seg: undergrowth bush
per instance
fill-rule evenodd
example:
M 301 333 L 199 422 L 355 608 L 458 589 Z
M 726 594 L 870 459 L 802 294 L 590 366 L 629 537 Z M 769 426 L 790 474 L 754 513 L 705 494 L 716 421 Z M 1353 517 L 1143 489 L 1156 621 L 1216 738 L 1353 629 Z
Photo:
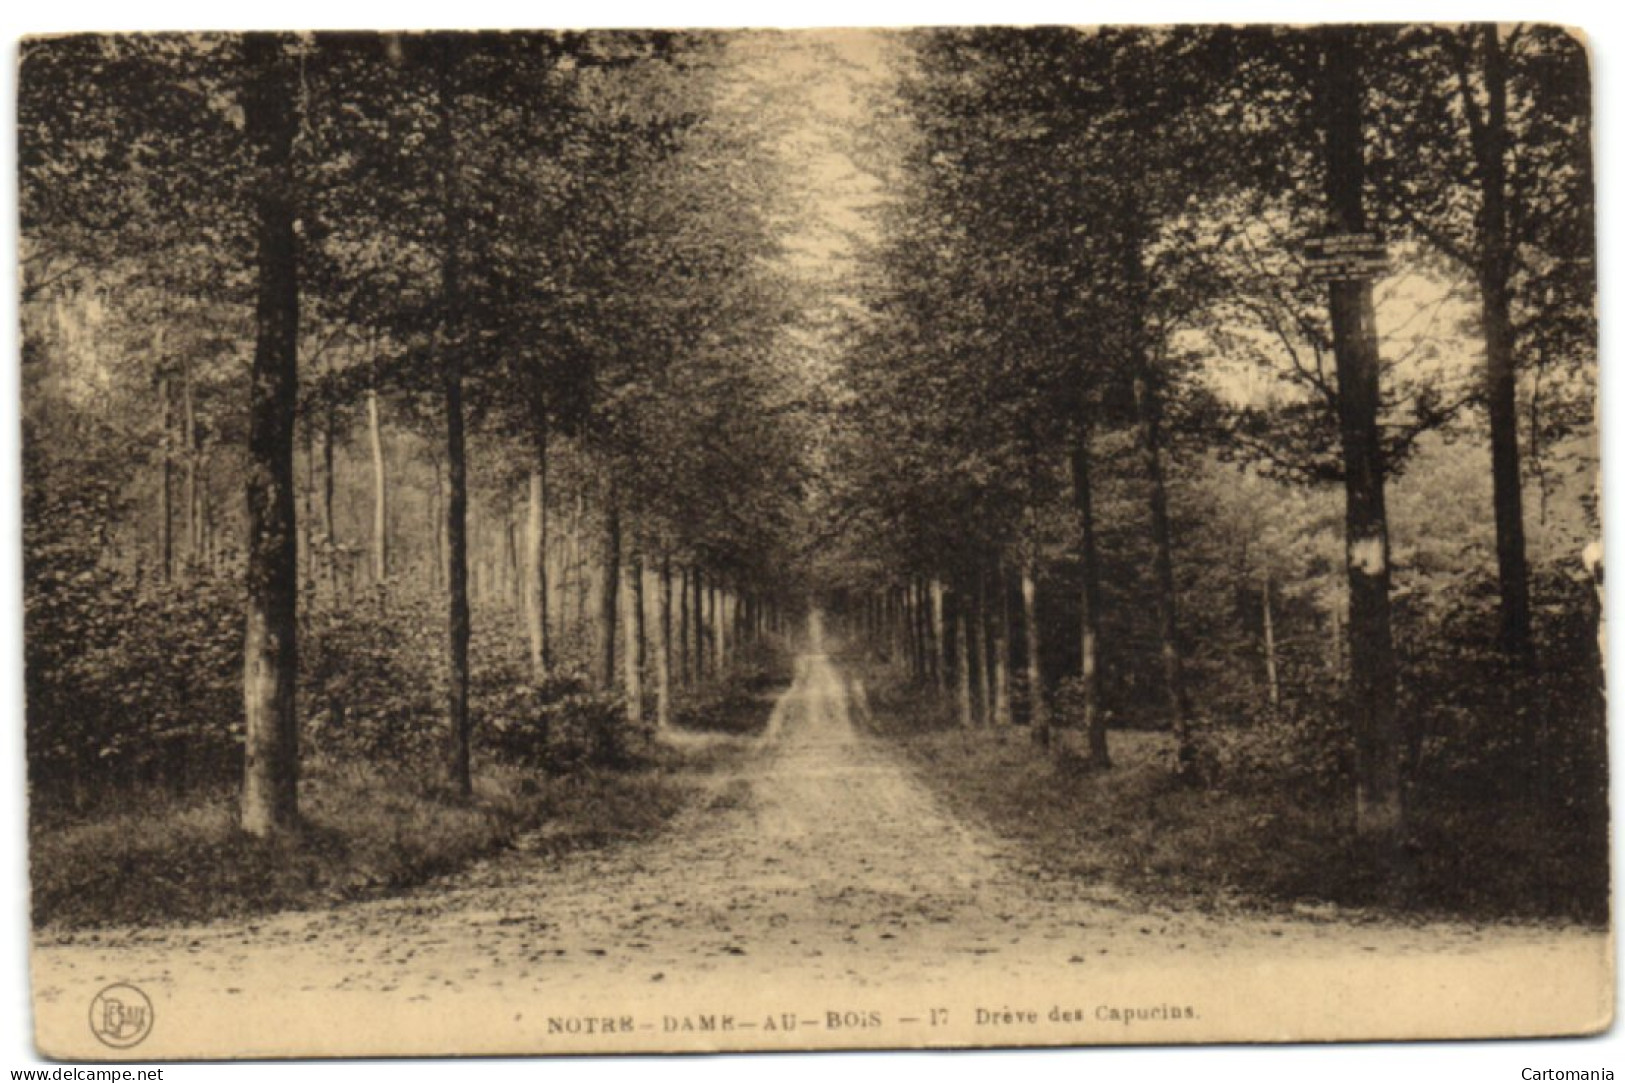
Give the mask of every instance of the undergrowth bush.
M 722 678 L 710 680 L 696 688 L 679 689 L 674 699 L 673 712 L 674 725 L 680 729 L 739 735 L 755 734 L 764 727 L 769 716 L 772 701 L 789 680 L 789 662 L 782 654 L 762 652 L 758 657 L 737 662 Z
M 197 568 L 183 582 L 165 583 L 101 563 L 97 546 L 43 527 L 90 511 L 64 500 L 56 513 L 31 520 L 27 600 L 28 753 L 35 813 L 53 817 L 95 814 L 99 805 L 157 786 L 173 792 L 219 793 L 236 787 L 242 771 L 242 582 L 236 573 Z M 339 597 L 308 587 L 300 608 L 298 697 L 302 755 L 311 762 L 364 763 L 407 784 L 436 785 L 447 747 L 446 705 L 448 686 L 442 598 L 415 583 L 398 580 Z M 470 645 L 470 711 L 476 748 L 503 762 L 554 773 L 632 766 L 647 749 L 648 731 L 631 727 L 618 694 L 591 692 L 574 642 L 564 644 L 556 675 L 538 685 L 530 672 L 527 644 L 506 613 L 488 609 L 477 613 Z
M 202 567 L 191 572 L 183 584 L 169 584 L 104 564 L 97 539 L 82 526 L 105 513 L 109 495 L 92 487 L 63 495 L 33 493 L 25 522 L 25 668 L 27 747 L 31 786 L 37 801 L 83 808 L 94 802 L 97 791 L 143 784 L 182 788 L 212 784 L 234 773 L 241 739 L 242 612 L 240 579 Z
M 305 621 L 300 642 L 300 704 L 305 716 L 305 745 L 312 754 L 382 763 L 413 764 L 432 758 L 445 746 L 444 708 L 447 685 L 442 628 L 428 596 L 376 589 L 346 605 L 327 605 L 316 609 Z
M 1176 778 L 1165 712 L 1142 704 L 1128 713 L 1108 693 L 1112 770 L 1083 771 L 1064 740 L 1045 750 L 1026 740 L 1023 728 L 960 730 L 954 703 L 898 669 L 848 667 L 866 680 L 874 732 L 897 741 L 945 802 L 1029 843 L 1039 862 L 1080 879 L 1105 875 L 1138 892 L 1269 906 L 1325 903 L 1482 919 L 1535 918 L 1606 922 L 1610 910 L 1606 724 L 1595 638 L 1595 602 L 1588 583 L 1547 570 L 1535 577 L 1537 651 L 1525 666 L 1512 666 L 1496 645 L 1497 605 L 1493 581 L 1474 575 L 1436 586 L 1426 598 L 1401 598 L 1395 617 L 1400 666 L 1399 701 L 1408 827 L 1397 858 L 1377 852 L 1355 834 L 1354 740 L 1341 701 L 1347 690 L 1324 665 L 1276 707 L 1224 714 L 1200 697 L 1191 721 L 1200 769 L 1195 778 Z M 1054 697 L 1057 727 L 1077 726 L 1082 713 L 1076 681 L 1062 681 Z
M 485 705 L 481 731 L 488 749 L 502 761 L 558 774 L 588 768 L 625 768 L 637 762 L 647 751 L 650 734 L 649 727 L 632 725 L 620 694 L 592 691 L 578 673 L 554 676 L 541 686 L 522 681 L 511 684 L 499 701 Z

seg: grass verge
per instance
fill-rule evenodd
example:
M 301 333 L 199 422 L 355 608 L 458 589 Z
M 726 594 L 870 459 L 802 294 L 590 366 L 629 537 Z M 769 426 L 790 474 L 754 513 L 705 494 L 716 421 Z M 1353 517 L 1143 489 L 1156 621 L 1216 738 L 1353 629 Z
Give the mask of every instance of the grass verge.
M 187 923 L 323 905 L 393 893 L 458 869 L 534 831 L 537 849 L 556 853 L 607 845 L 653 834 L 703 789 L 703 779 L 739 747 L 717 744 L 690 750 L 657 746 L 645 761 L 630 769 L 547 776 L 494 765 L 481 770 L 472 802 L 454 802 L 406 779 L 359 765 L 311 764 L 301 784 L 302 831 L 287 838 L 256 839 L 237 828 L 235 796 L 225 793 L 187 800 L 158 795 L 130 796 L 124 810 L 86 823 L 36 823 L 29 832 L 34 926 L 65 929 L 124 924 Z
M 1312 798 L 1292 789 L 1219 778 L 1199 787 L 1180 784 L 1171 776 L 1172 744 L 1167 734 L 1139 731 L 1112 732 L 1113 768 L 1103 772 L 1085 771 L 1033 743 L 1026 728 L 961 730 L 953 725 L 953 709 L 929 694 L 887 684 L 878 674 L 870 682 L 871 711 L 862 724 L 903 751 L 918 776 L 956 813 L 1018 843 L 1036 867 L 1051 876 L 1111 884 L 1136 895 L 1198 906 L 1312 910 L 1329 906 L 1435 918 L 1559 920 L 1606 924 L 1608 917 L 1607 848 L 1564 843 L 1560 832 L 1536 817 L 1507 816 L 1500 810 L 1421 800 L 1413 808 L 1411 844 L 1398 872 L 1353 839 L 1351 795 L 1321 794 Z

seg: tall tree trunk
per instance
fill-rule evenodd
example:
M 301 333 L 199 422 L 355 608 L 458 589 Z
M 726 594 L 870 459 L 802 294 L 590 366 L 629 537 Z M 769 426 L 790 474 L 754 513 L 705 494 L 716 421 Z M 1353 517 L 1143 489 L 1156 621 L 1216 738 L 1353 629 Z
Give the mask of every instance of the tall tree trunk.
M 1110 762 L 1105 715 L 1103 709 L 1099 657 L 1101 606 L 1098 551 L 1092 499 L 1092 471 L 1089 428 L 1081 419 L 1072 450 L 1072 477 L 1074 500 L 1079 522 L 1081 571 L 1080 610 L 1080 684 L 1083 712 L 1082 724 L 1086 733 L 1090 758 L 1097 767 L 1108 767 Z
M 663 553 L 660 560 L 658 614 L 656 623 L 657 639 L 655 656 L 656 700 L 656 725 L 661 730 L 669 729 L 672 719 L 671 711 L 672 695 L 671 682 L 672 656 L 672 574 L 669 554 Z
M 313 426 L 308 420 L 301 427 L 296 419 L 296 427 L 305 465 L 305 479 L 298 511 L 301 527 L 300 531 L 303 571 L 299 578 L 302 591 L 314 591 L 318 523 L 315 512 L 316 490 L 317 486 Z
M 907 663 L 910 659 L 910 638 L 908 632 L 908 615 L 906 588 L 894 586 L 888 591 L 892 644 L 892 661 L 894 665 L 901 661 Z
M 994 623 L 994 708 L 993 721 L 995 726 L 1006 727 L 1013 725 L 1011 682 L 1012 657 L 1011 644 L 1011 616 L 1009 600 L 1010 590 L 1003 563 L 999 561 L 995 566 L 995 579 L 998 597 Z
M 247 82 L 243 99 L 245 136 L 256 164 L 254 202 L 257 283 L 255 348 L 250 385 L 244 698 L 245 730 L 241 823 L 247 833 L 261 837 L 295 828 L 298 820 L 297 633 L 297 532 L 294 489 L 294 429 L 297 403 L 299 295 L 292 148 L 297 126 L 295 72 L 282 35 L 249 34 L 244 42 Z
M 641 553 L 637 544 L 634 540 L 629 547 L 625 566 L 626 588 L 626 616 L 624 669 L 629 720 L 635 725 L 641 725 L 643 704 L 642 678 L 645 661 L 645 633 L 643 567 Z
M 737 663 L 739 646 L 737 622 L 741 596 L 736 591 L 724 588 L 720 596 L 722 620 L 725 631 L 723 638 L 723 655 L 726 662 L 730 667 Z
M 909 588 L 906 584 L 892 588 L 893 603 L 894 639 L 893 662 L 903 666 L 910 677 L 914 677 L 913 637 L 911 619 L 911 609 L 909 603 Z
M 677 672 L 684 687 L 692 686 L 692 662 L 691 641 L 692 637 L 689 600 L 690 592 L 690 569 L 685 565 L 681 570 L 681 575 L 676 597 L 679 625 L 678 633 L 679 647 Z
M 915 615 L 912 576 L 898 588 L 899 598 L 899 631 L 902 641 L 902 653 L 911 679 L 917 680 L 920 673 L 918 651 L 917 622 Z
M 1272 598 L 1272 584 L 1270 572 L 1266 569 L 1263 576 L 1262 591 L 1262 630 L 1268 697 L 1271 708 L 1280 708 L 1280 688 L 1275 640 Z
M 536 434 L 533 451 L 534 457 L 528 478 L 527 509 L 524 552 L 525 562 L 525 613 L 529 644 L 532 679 L 539 684 L 546 680 L 551 664 L 551 649 L 548 622 L 546 476 L 547 458 L 545 431 Z
M 914 641 L 914 669 L 916 679 L 923 683 L 931 678 L 927 606 L 925 599 L 927 589 L 921 577 L 914 575 L 911 586 L 910 603 L 912 630 Z
M 337 543 L 334 510 L 335 477 L 334 470 L 335 421 L 333 404 L 329 400 L 323 412 L 322 441 L 323 478 L 322 519 L 327 574 L 330 595 L 337 596 Z
M 1161 374 L 1153 371 L 1144 308 L 1149 290 L 1143 263 L 1145 227 L 1143 210 L 1135 202 L 1127 217 L 1131 224 L 1124 259 L 1124 272 L 1130 278 L 1129 297 L 1135 309 L 1132 319 L 1130 351 L 1133 370 L 1133 386 L 1142 466 L 1147 482 L 1153 557 L 1153 582 L 1166 703 L 1176 747 L 1176 774 L 1185 775 L 1195 766 L 1195 751 L 1189 724 L 1190 713 L 1183 673 L 1183 655 L 1179 641 L 1177 595 L 1172 556 L 1172 543 L 1163 458 Z
M 551 663 L 556 660 L 556 646 L 563 633 L 565 602 L 565 574 L 563 562 L 564 548 L 550 515 L 546 517 L 547 539 L 542 551 L 542 574 L 548 605 L 543 617 L 549 644 L 553 649 L 545 660 Z
M 1144 467 L 1148 481 L 1153 554 L 1153 575 L 1165 695 L 1177 751 L 1178 769 L 1182 774 L 1193 765 L 1195 753 L 1189 726 L 1189 708 L 1183 676 L 1183 656 L 1178 637 L 1177 591 L 1173 572 L 1171 529 L 1167 506 L 1166 485 L 1162 461 L 1161 397 L 1148 373 L 1141 372 L 1134 381 Z
M 940 680 L 935 663 L 936 653 L 933 639 L 931 589 L 929 580 L 922 577 L 917 580 L 916 602 L 918 607 L 918 628 L 920 640 L 920 668 L 922 679 L 934 685 Z
M 440 459 L 435 458 L 433 463 L 434 469 L 434 483 L 431 492 L 431 537 L 433 550 L 432 554 L 431 581 L 434 588 L 438 590 L 443 588 L 445 580 L 446 562 L 444 542 L 445 528 L 444 501 L 445 487 Z
M 1346 639 L 1345 641 L 1341 604 L 1335 599 L 1328 611 L 1328 633 L 1329 637 L 1328 666 L 1333 682 L 1340 687 L 1346 676 L 1345 655 Z
M 960 724 L 967 729 L 973 727 L 975 722 L 971 680 L 968 624 L 966 611 L 968 607 L 966 592 L 955 590 L 954 627 L 957 694 Z
M 502 553 L 504 588 L 502 601 L 516 613 L 523 614 L 526 606 L 525 597 L 527 582 L 520 555 L 522 546 L 518 536 L 522 528 L 516 520 L 515 509 L 510 505 L 504 510 L 503 523 Z
M 1335 352 L 1346 499 L 1346 564 L 1349 587 L 1350 684 L 1346 703 L 1356 747 L 1356 831 L 1364 838 L 1387 845 L 1392 854 L 1404 828 L 1404 807 L 1400 771 L 1401 734 L 1397 706 L 1397 671 L 1391 624 L 1389 541 L 1385 505 L 1385 467 L 1378 423 L 1380 404 L 1380 361 L 1370 280 L 1348 277 L 1329 283 L 1330 311 Z M 1324 50 L 1315 94 L 1323 126 L 1327 205 L 1330 228 L 1335 234 L 1361 234 L 1367 230 L 1363 206 L 1363 80 L 1361 51 L 1353 28 L 1337 27 L 1319 31 Z
M 1511 657 L 1523 659 L 1530 650 L 1530 603 L 1517 423 L 1517 378 L 1510 284 L 1514 261 L 1508 226 L 1507 159 L 1508 146 L 1507 113 L 1508 79 L 1507 64 L 1497 24 L 1489 23 L 1475 29 L 1483 48 L 1487 113 L 1481 115 L 1465 81 L 1461 89 L 1465 107 L 1474 121 L 1470 126 L 1481 191 L 1477 276 L 1480 291 L 1485 342 L 1487 402 L 1491 440 L 1493 495 L 1501 608 L 1501 646 Z
M 717 672 L 726 673 L 733 663 L 733 593 L 725 585 L 717 588 Z
M 597 631 L 597 653 L 594 676 L 595 686 L 602 691 L 610 691 L 615 684 L 616 665 L 616 629 L 619 598 L 621 534 L 620 523 L 620 512 L 615 495 L 611 493 L 606 501 Z
M 569 563 L 576 601 L 575 626 L 580 628 L 586 625 L 590 593 L 589 576 L 584 539 L 585 500 L 583 494 L 577 493 L 570 532 Z
M 933 577 L 930 581 L 930 602 L 932 649 L 931 665 L 935 684 L 939 693 L 945 693 L 948 686 L 947 644 L 944 605 L 944 585 L 939 578 Z
M 174 569 L 173 512 L 173 447 L 170 378 L 166 375 L 160 377 L 158 384 L 160 412 L 160 444 L 161 482 L 159 496 L 159 567 L 161 580 L 166 583 L 171 581 Z
M 892 590 L 887 586 L 876 589 L 875 597 L 876 631 L 875 630 L 877 661 L 888 663 L 894 658 L 893 610 L 894 598 Z
M 707 650 L 707 631 L 703 612 L 704 574 L 698 565 L 694 565 L 691 570 L 690 582 L 691 592 L 693 646 L 694 650 L 692 678 L 696 686 L 704 679 Z
M 988 725 L 993 718 L 992 684 L 988 662 L 987 611 L 985 569 L 979 568 L 977 574 L 977 590 L 971 625 L 971 648 L 974 656 L 975 688 L 975 700 L 982 724 Z
M 376 389 L 369 389 L 367 395 L 368 423 L 373 478 L 372 555 L 372 570 L 374 581 L 381 584 L 387 581 L 389 565 L 388 512 L 388 493 L 386 461 L 381 428 L 380 406 Z M 455 378 L 460 385 L 460 374 Z
M 721 594 L 714 575 L 708 589 L 708 602 L 707 623 L 712 637 L 711 642 L 713 654 L 713 674 L 720 677 L 725 671 L 726 662 L 725 651 L 725 631 L 721 611 Z
M 203 558 L 209 568 L 216 569 L 216 531 L 214 519 L 214 504 L 210 493 L 209 472 L 211 457 L 208 453 L 200 456 L 199 470 L 200 476 L 199 510 L 200 522 L 200 545 Z
M 469 669 L 468 656 L 471 628 L 468 583 L 466 455 L 460 363 L 455 345 L 446 356 L 444 384 L 448 488 L 446 504 L 446 529 L 448 604 L 447 649 L 449 686 L 447 703 L 452 745 L 448 776 L 454 793 L 464 797 L 472 794 L 468 700 Z
M 637 667 L 640 675 L 647 673 L 649 667 L 648 596 L 649 565 L 643 558 L 642 549 L 634 550 L 634 558 L 636 562 L 636 573 L 634 577 L 634 600 L 633 611 L 636 627 L 635 643 Z
M 194 569 L 200 564 L 198 458 L 198 431 L 196 420 L 192 366 L 189 360 L 183 363 L 182 425 L 183 471 L 186 534 L 186 564 L 189 569 Z M 308 516 L 308 501 L 306 511 Z
M 442 37 L 433 42 L 440 52 L 437 58 L 440 159 L 440 198 L 446 227 L 441 255 L 440 338 L 448 478 L 446 533 L 448 564 L 448 683 L 447 702 L 451 745 L 448 769 L 451 790 L 460 797 L 472 796 L 470 715 L 468 710 L 470 619 L 468 589 L 467 484 L 462 351 L 468 346 L 454 322 L 463 313 L 460 244 L 465 231 L 458 184 L 452 96 L 453 71 L 460 46 L 454 38 Z M 380 581 L 387 573 L 387 522 L 379 514 L 377 559 Z M 375 463 L 381 463 L 379 445 L 375 445 Z M 369 410 L 377 400 L 369 398 Z
M 1021 587 L 1023 603 L 1023 621 L 1025 636 L 1029 720 L 1034 740 L 1047 747 L 1050 743 L 1050 718 L 1043 687 L 1040 635 L 1037 606 L 1036 560 L 1029 555 L 1024 557 L 1021 576 Z

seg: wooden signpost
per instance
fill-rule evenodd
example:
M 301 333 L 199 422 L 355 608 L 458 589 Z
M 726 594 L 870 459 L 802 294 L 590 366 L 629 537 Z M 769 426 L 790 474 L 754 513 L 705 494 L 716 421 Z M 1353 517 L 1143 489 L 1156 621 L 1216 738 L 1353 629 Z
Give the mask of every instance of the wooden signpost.
M 1309 241 L 1306 246 L 1309 272 L 1318 282 L 1362 281 L 1377 277 L 1387 272 L 1390 266 L 1386 246 L 1378 234 L 1363 232 L 1330 235 Z

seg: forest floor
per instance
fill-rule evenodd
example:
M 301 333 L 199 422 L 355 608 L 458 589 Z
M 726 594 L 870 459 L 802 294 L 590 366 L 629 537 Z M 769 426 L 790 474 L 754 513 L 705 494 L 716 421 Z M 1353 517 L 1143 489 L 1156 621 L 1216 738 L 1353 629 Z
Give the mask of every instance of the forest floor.
M 131 982 L 151 996 L 159 1022 L 142 1057 L 616 1050 L 1191 1041 L 1537 1034 L 1597 1029 L 1611 1018 L 1611 940 L 1579 926 L 1411 923 L 1345 914 L 1214 914 L 1125 896 L 1105 883 L 1047 874 L 995 830 L 955 815 L 917 778 L 896 750 L 855 726 L 865 693 L 823 654 L 809 654 L 747 755 L 719 758 L 707 792 L 658 835 L 567 855 L 527 843 L 393 899 L 185 927 L 38 931 L 33 961 L 40 1046 L 55 1055 L 106 1055 L 88 1036 L 84 1013 L 96 991 L 111 982 Z
M 30 817 L 31 912 L 35 925 L 60 929 L 168 925 L 247 917 L 399 894 L 501 852 L 519 842 L 554 854 L 604 847 L 656 833 L 704 789 L 723 760 L 746 753 L 742 743 L 717 742 L 696 747 L 657 747 L 624 767 L 550 774 L 482 758 L 474 770 L 474 800 L 457 799 L 440 784 L 424 785 L 420 760 L 411 760 L 404 771 L 383 770 L 376 763 L 321 761 L 306 765 L 300 785 L 301 829 L 293 834 L 258 840 L 239 829 L 236 787 L 219 785 L 183 795 L 147 789 L 72 818 Z
M 1396 869 L 1379 848 L 1361 846 L 1354 835 L 1352 792 L 1284 769 L 1264 770 L 1238 756 L 1221 765 L 1216 757 L 1199 759 L 1203 771 L 1192 781 L 1176 777 L 1176 746 L 1169 731 L 1123 727 L 1110 731 L 1111 769 L 1093 769 L 1080 728 L 1055 728 L 1048 746 L 1035 742 L 1027 725 L 964 727 L 951 698 L 899 677 L 895 670 L 854 660 L 851 681 L 875 707 L 860 711 L 859 727 L 902 755 L 917 777 L 956 814 L 990 827 L 1015 844 L 1036 875 L 1114 884 L 1136 896 L 1229 914 L 1244 910 L 1333 914 L 1348 922 L 1379 916 L 1491 922 L 1509 920 L 1572 922 L 1606 927 L 1609 913 L 1607 839 L 1577 839 L 1571 818 L 1541 817 L 1522 808 L 1423 790 L 1412 799 L 1405 864 Z M 1273 733 L 1239 726 L 1220 736 L 1233 742 L 1250 739 L 1279 758 L 1285 725 Z

